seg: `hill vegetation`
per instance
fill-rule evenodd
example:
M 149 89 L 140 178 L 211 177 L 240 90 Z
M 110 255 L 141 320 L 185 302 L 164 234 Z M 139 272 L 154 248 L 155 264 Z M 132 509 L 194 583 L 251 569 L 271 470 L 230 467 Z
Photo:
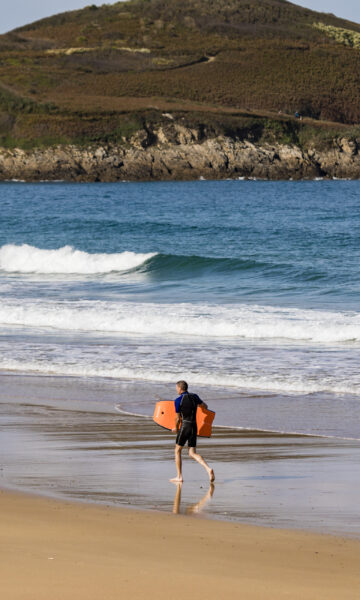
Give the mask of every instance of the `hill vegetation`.
M 360 25 L 306 9 L 285 0 L 132 0 L 100 7 L 90 5 L 84 9 L 55 15 L 0 36 L 0 143 L 8 147 L 106 141 L 123 142 L 149 120 L 161 120 L 165 110 L 188 122 L 203 122 L 206 129 L 214 122 L 218 131 L 262 131 L 262 134 L 307 143 L 313 138 L 328 139 L 337 131 L 356 135 L 360 116 L 359 94 L 360 90 Z M 296 110 L 306 117 L 302 122 L 295 122 L 293 116 Z
M 314 27 L 325 33 L 339 43 L 352 48 L 360 49 L 360 33 L 347 29 L 336 27 L 330 25 L 326 25 L 320 22 L 314 24 Z

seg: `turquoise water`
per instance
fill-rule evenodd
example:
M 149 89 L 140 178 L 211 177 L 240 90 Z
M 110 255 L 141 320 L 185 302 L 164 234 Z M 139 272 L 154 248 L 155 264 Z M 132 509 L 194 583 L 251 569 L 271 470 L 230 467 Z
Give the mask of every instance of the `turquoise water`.
M 184 377 L 213 402 L 219 424 L 360 439 L 359 424 L 360 383 L 359 368 L 360 326 L 360 183 L 347 181 L 317 182 L 201 181 L 197 182 L 92 184 L 43 183 L 39 184 L 7 183 L 0 184 L 1 213 L 0 236 L 0 369 L 6 371 L 163 383 L 165 385 Z M 151 394 L 143 402 L 128 400 L 125 409 L 150 415 L 153 402 Z

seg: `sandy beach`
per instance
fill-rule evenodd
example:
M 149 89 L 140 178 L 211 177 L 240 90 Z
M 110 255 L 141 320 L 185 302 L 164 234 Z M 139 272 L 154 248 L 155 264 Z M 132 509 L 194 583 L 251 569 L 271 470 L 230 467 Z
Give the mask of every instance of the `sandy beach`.
M 357 599 L 360 592 L 359 562 L 360 558 L 360 542 L 336 537 L 205 520 L 197 520 L 190 517 L 69 503 L 2 492 L 0 498 L 2 519 L 0 553 L 0 569 L 3 597 L 7 600 L 71 600 L 114 599 L 123 598 L 147 599 L 177 598 L 179 594 L 193 598 L 235 598 L 278 600 L 288 598 L 294 600 Z
M 210 493 L 207 475 L 195 462 L 184 456 L 184 482 L 180 499 L 169 479 L 174 476 L 174 435 L 155 425 L 151 419 L 117 412 L 114 408 L 130 397 L 142 408 L 141 398 L 173 392 L 171 387 L 160 386 L 119 381 L 3 374 L 0 379 L 0 448 L 2 460 L 0 475 L 0 488 L 64 499 L 172 512 L 177 502 L 179 513 L 264 526 L 302 529 L 322 533 L 360 537 L 360 524 L 358 516 L 359 481 L 357 475 L 360 458 L 360 447 L 357 441 L 288 435 L 265 432 L 215 428 L 213 438 L 199 440 L 199 450 L 214 468 L 216 475 L 215 489 Z
M 149 419 L 114 411 L 115 402 L 127 396 L 144 396 L 144 385 L 116 382 L 5 374 L 1 376 L 0 409 L 1 489 L 0 570 L 3 597 L 7 600 L 90 600 L 127 598 L 157 600 L 189 596 L 195 600 L 242 597 L 248 600 L 322 600 L 357 599 L 360 593 L 359 556 L 358 484 L 354 477 L 359 459 L 358 442 L 229 429 L 215 430 L 212 439 L 200 441 L 201 451 L 215 469 L 217 479 L 214 487 L 209 487 L 205 473 L 188 459 L 184 461 L 184 485 L 173 486 L 167 479 L 173 475 L 173 435 L 160 429 Z M 161 391 L 153 385 L 152 394 Z
M 173 453 L 174 435 L 158 427 L 148 418 L 115 411 L 129 397 L 140 400 L 148 392 L 155 396 L 164 392 L 164 387 L 130 382 L 8 374 L 0 377 L 0 449 L 1 453 L 0 504 L 2 523 L 0 530 L 0 570 L 2 596 L 7 600 L 108 600 L 126 598 L 157 600 L 189 596 L 195 600 L 239 597 L 253 600 L 356 600 L 360 593 L 360 526 L 358 516 L 359 483 L 354 475 L 358 469 L 360 449 L 357 441 L 216 428 L 212 439 L 199 441 L 200 451 L 214 467 L 217 477 L 214 487 L 209 487 L 205 472 L 188 458 L 184 460 L 184 483 L 180 488 L 167 481 L 174 473 Z

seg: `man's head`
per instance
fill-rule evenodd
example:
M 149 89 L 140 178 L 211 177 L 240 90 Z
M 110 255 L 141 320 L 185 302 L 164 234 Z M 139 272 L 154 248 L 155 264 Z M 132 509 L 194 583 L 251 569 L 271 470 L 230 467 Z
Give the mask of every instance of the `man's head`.
M 188 391 L 188 385 L 186 381 L 182 380 L 181 380 L 176 383 L 176 388 L 179 395 L 184 393 Z

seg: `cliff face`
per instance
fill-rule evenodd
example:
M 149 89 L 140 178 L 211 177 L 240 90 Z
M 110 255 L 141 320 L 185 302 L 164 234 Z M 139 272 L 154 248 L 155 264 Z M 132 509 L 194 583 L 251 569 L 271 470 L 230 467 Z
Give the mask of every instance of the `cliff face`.
M 360 179 L 360 161 L 359 146 L 356 141 L 336 138 L 326 150 L 309 149 L 303 150 L 295 146 L 283 145 L 278 143 L 257 145 L 245 140 L 222 136 L 203 139 L 200 130 L 187 128 L 175 123 L 169 123 L 169 126 L 151 130 L 147 128 L 139 131 L 122 145 L 105 145 L 86 147 L 70 145 L 25 151 L 20 149 L 9 150 L 0 148 L 0 180 L 18 179 L 27 181 L 56 180 L 91 182 L 99 181 L 108 182 L 127 180 L 193 180 L 202 177 L 208 179 L 219 179 L 245 177 L 275 180 L 286 179 L 309 179 L 317 177 Z

